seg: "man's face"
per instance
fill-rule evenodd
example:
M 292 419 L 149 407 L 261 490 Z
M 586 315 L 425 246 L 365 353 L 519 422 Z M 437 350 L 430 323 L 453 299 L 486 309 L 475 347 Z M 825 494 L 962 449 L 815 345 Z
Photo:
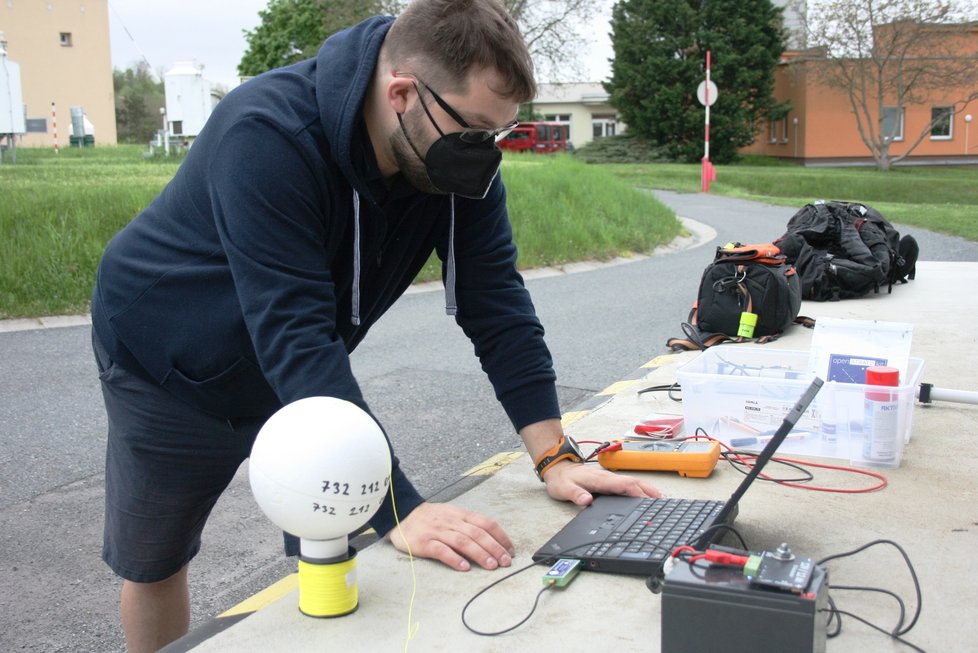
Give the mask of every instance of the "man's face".
M 390 136 L 390 144 L 396 165 L 407 182 L 423 193 L 442 194 L 430 181 L 423 162 L 415 153 L 408 141 L 408 139 L 420 149 L 422 144 L 426 144 L 421 154 L 424 154 L 438 135 L 432 136 L 424 128 L 427 118 L 419 102 L 403 115 L 400 129 L 395 129 Z
M 430 180 L 424 160 L 429 149 L 436 140 L 447 134 L 458 134 L 463 138 L 485 143 L 488 147 L 500 132 L 508 133 L 514 124 L 518 105 L 491 90 L 499 85 L 499 73 L 486 70 L 470 74 L 467 94 L 445 93 L 441 94 L 410 73 L 397 73 L 401 76 L 412 79 L 413 95 L 405 112 L 400 116 L 399 127 L 390 134 L 390 146 L 395 163 L 408 182 L 423 192 L 442 193 Z

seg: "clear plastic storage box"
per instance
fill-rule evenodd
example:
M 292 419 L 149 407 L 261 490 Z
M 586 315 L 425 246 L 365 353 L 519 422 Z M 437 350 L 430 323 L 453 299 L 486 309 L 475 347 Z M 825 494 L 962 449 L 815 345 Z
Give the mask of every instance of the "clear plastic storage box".
M 719 345 L 706 350 L 676 371 L 682 390 L 685 433 L 691 435 L 699 430 L 738 449 L 758 450 L 763 447 L 816 374 L 811 369 L 810 352 L 776 349 L 765 346 Z M 906 375 L 897 387 L 882 387 L 851 383 L 827 382 L 788 438 L 779 448 L 780 452 L 845 459 L 857 464 L 892 467 L 899 466 L 904 443 L 910 439 L 916 391 L 924 365 L 924 360 L 910 357 Z M 875 391 L 889 393 L 898 406 L 897 433 L 899 441 L 894 458 L 876 461 L 864 447 L 863 425 L 866 393 Z

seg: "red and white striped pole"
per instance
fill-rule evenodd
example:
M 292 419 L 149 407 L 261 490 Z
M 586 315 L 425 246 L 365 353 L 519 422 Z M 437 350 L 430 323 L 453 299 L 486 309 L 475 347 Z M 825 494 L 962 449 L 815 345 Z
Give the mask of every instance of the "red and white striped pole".
M 51 105 L 52 125 L 53 129 L 54 149 L 55 154 L 59 154 L 59 148 L 57 128 L 56 111 L 56 107 L 55 102 L 52 101 Z
M 705 108 L 705 141 L 704 154 L 701 166 L 701 190 L 704 192 L 709 192 L 709 186 L 711 181 L 715 180 L 715 171 L 709 159 L 710 121 L 710 107 L 711 103 L 710 90 L 711 82 L 710 78 L 711 60 L 711 52 L 707 50 L 706 55 Z

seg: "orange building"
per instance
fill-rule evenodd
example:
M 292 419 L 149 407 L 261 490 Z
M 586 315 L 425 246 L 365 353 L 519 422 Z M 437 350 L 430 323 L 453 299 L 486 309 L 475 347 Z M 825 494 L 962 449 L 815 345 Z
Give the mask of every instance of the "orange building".
M 775 97 L 790 104 L 791 110 L 785 118 L 765 124 L 751 145 L 741 149 L 741 153 L 763 155 L 794 160 L 805 165 L 871 165 L 875 162 L 860 133 L 856 115 L 848 93 L 844 90 L 827 86 L 820 78 L 820 69 L 834 65 L 817 51 L 785 52 L 775 74 Z M 890 157 L 898 157 L 914 144 L 923 130 L 927 132 L 909 155 L 897 164 L 978 164 L 978 120 L 972 125 L 972 118 L 978 118 L 978 100 L 962 106 L 960 100 L 978 94 L 978 82 L 972 81 L 970 86 L 944 87 L 927 90 L 914 102 L 905 101 L 902 107 L 897 106 L 895 93 L 885 97 L 883 109 L 886 134 L 892 124 L 894 136 L 889 145 Z M 954 26 L 953 35 L 943 41 L 969 60 L 978 74 L 978 23 Z M 871 121 L 879 121 L 879 112 L 875 99 L 870 103 Z M 941 30 L 943 26 L 934 25 L 932 29 Z
M 18 137 L 18 146 L 69 147 L 72 134 L 72 108 L 81 109 L 86 136 L 90 134 L 96 144 L 116 144 L 117 139 L 107 0 L 59 0 L 55 2 L 43 2 L 39 0 L 6 0 L 0 3 L 0 27 L 10 60 L 19 63 L 27 133 Z

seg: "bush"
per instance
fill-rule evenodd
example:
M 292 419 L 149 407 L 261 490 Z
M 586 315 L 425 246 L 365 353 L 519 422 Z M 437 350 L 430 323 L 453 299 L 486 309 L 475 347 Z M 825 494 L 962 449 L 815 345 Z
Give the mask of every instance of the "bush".
M 661 161 L 665 160 L 662 150 L 644 140 L 626 133 L 619 135 L 597 139 L 575 150 L 574 155 L 578 158 L 588 163 L 645 163 Z

